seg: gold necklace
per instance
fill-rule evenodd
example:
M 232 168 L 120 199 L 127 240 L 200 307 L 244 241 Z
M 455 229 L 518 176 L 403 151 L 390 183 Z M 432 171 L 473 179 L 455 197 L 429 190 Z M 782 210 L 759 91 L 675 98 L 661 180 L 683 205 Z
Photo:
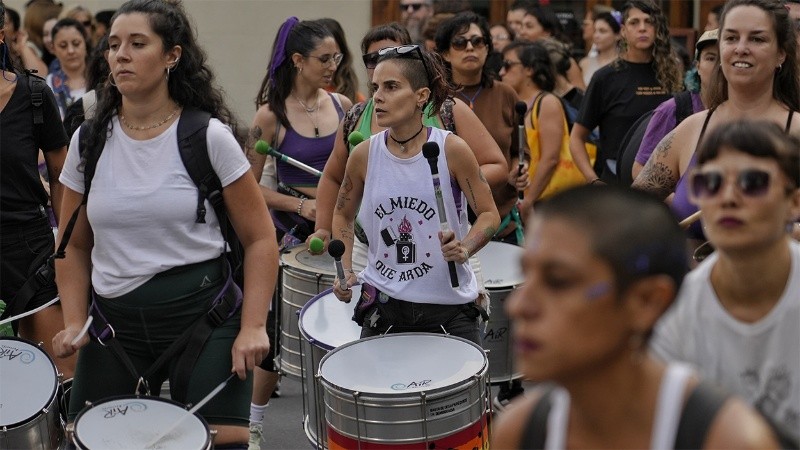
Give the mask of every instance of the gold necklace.
M 120 114 L 120 120 L 129 130 L 143 131 L 158 128 L 160 127 L 173 118 L 180 110 L 180 106 L 177 106 L 169 115 L 159 122 L 148 126 L 135 126 L 131 124 L 126 120 L 124 115 Z

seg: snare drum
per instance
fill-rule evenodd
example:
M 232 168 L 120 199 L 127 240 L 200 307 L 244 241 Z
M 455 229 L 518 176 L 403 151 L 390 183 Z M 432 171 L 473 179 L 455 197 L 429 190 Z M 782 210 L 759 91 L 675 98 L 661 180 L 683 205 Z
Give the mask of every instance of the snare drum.
M 470 449 L 488 447 L 488 406 L 487 359 L 482 348 L 467 340 L 453 336 L 425 333 L 400 333 L 366 338 L 338 347 L 322 358 L 319 371 L 320 380 L 323 390 L 329 449 L 453 448 Z
M 44 449 L 57 448 L 64 437 L 63 424 L 60 417 L 57 396 L 59 381 L 57 370 L 51 358 L 39 347 L 27 341 L 14 337 L 1 337 L 0 342 L 0 379 L 3 383 L 0 387 L 0 448 L 7 449 L 25 448 L 30 449 Z
M 282 279 L 280 322 L 281 333 L 280 340 L 280 352 L 278 360 L 280 371 L 291 378 L 301 380 L 301 348 L 298 317 L 301 308 L 313 298 L 325 290 L 332 287 L 335 279 L 335 268 L 333 258 L 326 253 L 321 255 L 311 255 L 305 245 L 302 244 L 291 249 L 286 253 L 281 255 Z
M 510 322 L 505 310 L 505 300 L 517 286 L 521 285 L 524 279 L 519 262 L 524 251 L 522 247 L 502 242 L 491 241 L 476 254 L 480 261 L 484 278 L 484 284 L 489 292 L 492 305 L 490 320 L 487 327 L 483 329 L 482 340 L 483 348 L 488 351 L 489 367 L 489 377 L 491 383 L 507 382 L 522 376 L 514 370 Z
M 332 290 L 328 289 L 307 303 L 300 312 L 299 323 L 300 333 L 303 339 L 301 343 L 303 368 L 302 372 L 303 386 L 304 429 L 309 440 L 317 448 L 327 447 L 327 441 L 322 400 L 322 392 L 316 378 L 320 361 L 331 350 L 360 338 L 361 328 L 352 320 L 354 303 L 345 303 L 338 300 Z M 351 287 L 353 299 L 358 299 L 361 291 L 361 285 Z
M 120 396 L 105 399 L 89 405 L 80 412 L 74 423 L 73 442 L 80 449 L 126 449 L 143 448 L 148 445 L 162 433 L 168 430 L 180 421 L 179 425 L 153 447 L 158 449 L 195 450 L 207 450 L 211 448 L 211 439 L 208 426 L 204 419 L 195 414 L 190 414 L 179 403 L 158 397 L 136 396 Z

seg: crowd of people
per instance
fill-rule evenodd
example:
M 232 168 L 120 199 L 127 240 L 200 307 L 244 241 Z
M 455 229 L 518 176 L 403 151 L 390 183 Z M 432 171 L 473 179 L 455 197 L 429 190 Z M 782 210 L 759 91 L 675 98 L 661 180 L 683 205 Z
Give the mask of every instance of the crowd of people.
M 332 292 L 351 306 L 363 338 L 402 332 L 445 333 L 482 345 L 481 324 L 502 307 L 510 319 L 519 378 L 498 385 L 491 445 L 500 448 L 797 448 L 800 432 L 800 129 L 799 2 L 792 0 L 729 0 L 712 11 L 693 49 L 693 67 L 683 67 L 664 12 L 653 0 L 630 0 L 619 10 L 600 5 L 587 9 L 583 27 L 586 49 L 575 49 L 549 1 L 518 0 L 509 6 L 505 22 L 491 24 L 463 1 L 399 0 L 401 21 L 377 25 L 361 37 L 361 59 L 349 52 L 346 30 L 333 18 L 286 18 L 276 32 L 247 133 L 227 105 L 191 20 L 179 0 L 129 0 L 116 10 L 93 13 L 80 6 L 67 10 L 51 0 L 30 0 L 23 16 L 0 2 L 0 155 L 0 324 L 11 323 L 10 333 L 43 346 L 64 378 L 73 380 L 65 417 L 71 423 L 88 403 L 132 392 L 156 396 L 167 379 L 173 400 L 194 405 L 226 379 L 226 387 L 197 411 L 215 431 L 215 448 L 260 449 L 266 407 L 280 380 L 277 354 L 280 252 L 302 245 L 318 256 L 336 239 L 345 244 Z M 493 305 L 476 254 L 493 240 L 522 247 L 524 282 L 501 304 Z M 362 62 L 369 80 L 360 87 L 354 67 Z M 701 262 L 697 249 L 714 251 Z

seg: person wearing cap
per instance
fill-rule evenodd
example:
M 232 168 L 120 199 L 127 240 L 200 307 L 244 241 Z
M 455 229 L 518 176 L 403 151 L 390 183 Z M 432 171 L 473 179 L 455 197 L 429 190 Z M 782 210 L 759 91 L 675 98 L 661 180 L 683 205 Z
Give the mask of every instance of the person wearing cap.
M 719 125 L 740 119 L 758 118 L 778 123 L 787 134 L 800 135 L 800 119 L 795 111 L 800 111 L 800 73 L 798 69 L 798 44 L 793 22 L 783 0 L 728 0 L 722 12 L 718 39 L 719 63 L 711 73 L 711 81 L 702 90 L 708 110 L 689 117 L 661 140 L 632 184 L 634 188 L 646 190 L 663 199 L 674 193 L 673 208 L 676 202 L 685 202 L 685 208 L 679 218 L 684 219 L 698 210 L 688 202 L 688 175 L 695 166 L 696 149 L 706 135 Z
M 677 105 L 674 97 L 662 103 L 656 108 L 643 138 L 632 169 L 632 175 L 635 179 L 646 163 L 658 143 L 671 131 L 677 126 L 676 119 L 676 113 Z M 708 92 L 708 86 L 712 79 L 711 75 L 719 59 L 719 53 L 717 45 L 718 35 L 718 30 L 714 29 L 703 33 L 696 43 L 695 62 L 696 76 L 699 80 L 700 91 L 691 93 L 692 109 L 694 114 L 707 109 L 701 93 Z

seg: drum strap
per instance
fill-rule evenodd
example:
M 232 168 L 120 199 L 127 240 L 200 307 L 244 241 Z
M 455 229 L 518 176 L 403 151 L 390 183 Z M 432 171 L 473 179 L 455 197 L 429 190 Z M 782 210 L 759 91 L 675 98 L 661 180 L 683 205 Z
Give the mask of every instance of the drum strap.
M 139 380 L 135 393 L 139 394 L 150 395 L 149 380 L 156 373 L 168 362 L 177 358 L 175 372 L 171 379 L 170 394 L 173 399 L 185 404 L 188 390 L 188 382 L 198 357 L 213 330 L 235 314 L 242 304 L 243 293 L 233 280 L 229 264 L 227 268 L 226 281 L 219 293 L 212 302 L 208 312 L 202 315 L 175 340 L 144 373 L 139 374 L 123 347 L 115 337 L 114 329 L 102 313 L 96 300 L 94 292 L 90 312 L 94 318 L 90 331 L 92 336 L 101 344 L 109 348 L 135 379 Z
M 35 259 L 31 265 L 32 268 L 36 268 L 32 275 L 28 278 L 9 302 L 5 311 L 0 316 L 0 320 L 22 314 L 26 309 L 27 305 L 40 289 L 55 280 L 54 259 L 48 252 L 44 252 Z M 16 323 L 12 324 L 16 327 Z

